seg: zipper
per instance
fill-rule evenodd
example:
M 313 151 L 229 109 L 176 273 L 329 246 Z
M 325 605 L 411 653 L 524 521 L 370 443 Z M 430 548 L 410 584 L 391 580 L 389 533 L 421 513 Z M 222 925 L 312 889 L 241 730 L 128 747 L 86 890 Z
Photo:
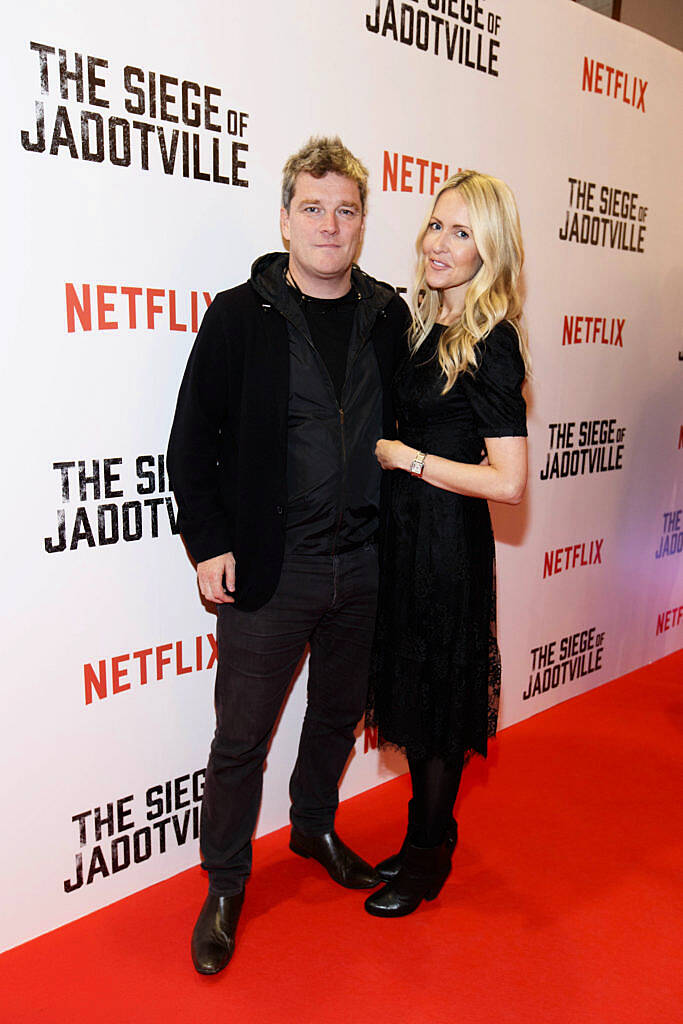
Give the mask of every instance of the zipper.
M 332 557 L 336 555 L 336 546 L 343 518 L 346 475 L 346 446 L 344 426 L 344 408 L 339 405 L 340 428 L 342 452 L 342 484 L 341 488 L 339 512 L 332 543 Z M 353 359 L 347 366 L 342 395 L 350 375 L 357 361 L 369 342 L 370 333 L 374 324 L 373 319 L 365 338 L 361 339 Z M 309 343 L 324 365 L 324 362 L 309 338 Z M 385 316 L 384 310 L 377 311 Z
M 339 499 L 339 511 L 333 536 L 332 549 L 332 557 L 336 556 L 336 547 L 343 518 L 346 477 L 346 443 L 344 425 L 344 410 L 337 400 L 332 379 L 322 357 L 313 343 L 307 323 L 303 335 L 319 364 L 330 385 L 334 402 L 337 407 L 339 415 L 341 450 L 341 487 Z M 349 374 L 366 343 L 362 343 L 351 364 L 347 365 L 344 384 L 342 390 L 342 395 Z M 284 316 L 296 331 L 301 330 L 285 312 Z
M 346 449 L 344 425 L 344 410 L 340 405 L 339 409 L 342 463 L 342 472 L 341 489 L 339 505 L 339 512 L 333 538 L 332 551 L 332 557 L 336 556 L 336 546 L 343 518 L 346 475 Z
M 339 406 L 340 429 L 341 439 L 342 461 L 342 478 L 339 509 L 339 513 L 333 538 L 332 551 L 333 558 L 336 553 L 336 548 L 343 517 L 345 492 L 346 492 L 346 478 L 347 468 L 346 463 L 347 459 L 346 444 L 344 425 L 344 410 L 342 406 Z M 359 346 L 352 361 L 347 366 L 344 384 L 342 390 L 342 396 L 347 382 L 355 364 L 368 343 L 367 337 Z
M 333 537 L 332 550 L 332 557 L 336 556 L 336 548 L 343 517 L 346 479 L 346 443 L 344 425 L 344 410 L 337 400 L 332 380 L 324 361 L 313 343 L 307 323 L 304 316 L 305 331 L 301 332 L 319 362 L 331 386 L 334 401 L 339 413 L 341 449 L 342 459 L 342 479 L 339 506 L 339 512 Z M 359 346 L 352 361 L 347 366 L 342 394 L 349 376 L 358 359 L 368 343 L 374 320 L 373 319 L 366 336 Z M 301 331 L 300 326 L 284 311 L 278 310 L 295 331 Z M 379 309 L 376 314 L 386 317 L 385 309 Z

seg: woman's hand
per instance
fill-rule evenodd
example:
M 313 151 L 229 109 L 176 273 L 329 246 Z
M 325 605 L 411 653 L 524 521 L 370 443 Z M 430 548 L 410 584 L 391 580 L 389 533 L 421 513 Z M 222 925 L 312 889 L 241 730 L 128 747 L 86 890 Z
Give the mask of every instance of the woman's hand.
M 375 453 L 377 459 L 382 469 L 386 470 L 401 469 L 409 471 L 413 460 L 417 453 L 416 449 L 410 448 L 398 440 L 392 441 L 384 439 L 380 439 L 376 444 Z

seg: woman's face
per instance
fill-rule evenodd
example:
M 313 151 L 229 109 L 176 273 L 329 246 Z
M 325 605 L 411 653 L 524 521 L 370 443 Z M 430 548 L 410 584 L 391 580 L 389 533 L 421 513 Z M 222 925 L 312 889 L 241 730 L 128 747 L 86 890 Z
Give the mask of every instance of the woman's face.
M 441 291 L 444 304 L 449 306 L 464 305 L 464 294 L 469 283 L 483 264 L 473 238 L 467 205 L 458 190 L 450 188 L 438 198 L 421 246 L 425 257 L 425 275 L 428 286 L 432 289 Z

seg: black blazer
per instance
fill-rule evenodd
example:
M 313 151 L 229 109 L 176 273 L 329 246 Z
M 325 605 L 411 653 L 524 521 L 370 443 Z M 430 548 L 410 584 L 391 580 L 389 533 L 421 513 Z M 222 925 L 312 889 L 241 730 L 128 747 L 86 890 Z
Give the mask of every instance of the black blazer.
M 192 557 L 199 562 L 232 550 L 236 560 L 236 606 L 254 611 L 272 596 L 280 577 L 285 538 L 287 425 L 289 380 L 289 343 L 286 316 L 252 280 L 217 295 L 206 313 L 188 361 L 179 394 L 168 450 L 168 471 L 179 509 L 179 527 Z M 391 383 L 398 361 L 404 353 L 409 314 L 406 305 L 390 286 L 381 284 L 354 267 L 352 279 L 366 305 L 363 318 L 376 353 L 382 384 L 384 437 L 395 437 L 395 419 L 391 399 Z

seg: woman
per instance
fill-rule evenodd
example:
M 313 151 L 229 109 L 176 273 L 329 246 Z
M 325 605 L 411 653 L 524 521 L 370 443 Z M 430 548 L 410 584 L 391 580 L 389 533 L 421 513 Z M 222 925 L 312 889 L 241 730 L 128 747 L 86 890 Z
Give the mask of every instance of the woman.
M 435 899 L 448 875 L 458 830 L 452 814 L 465 756 L 474 750 L 486 757 L 487 737 L 495 734 L 500 688 L 500 663 L 495 630 L 495 553 L 487 499 L 515 504 L 522 499 L 527 473 L 525 404 L 520 391 L 529 364 L 518 287 L 523 255 L 518 213 L 511 191 L 501 180 L 465 170 L 444 183 L 417 241 L 418 259 L 410 356 L 399 370 L 394 384 L 400 441 L 379 440 L 375 453 L 383 469 L 391 471 L 391 501 L 383 548 L 378 618 L 371 676 L 369 715 L 384 740 L 407 751 L 413 790 L 406 838 L 400 852 L 376 866 L 387 884 L 366 900 L 366 911 L 377 916 L 401 916 L 414 911 L 422 899 Z

